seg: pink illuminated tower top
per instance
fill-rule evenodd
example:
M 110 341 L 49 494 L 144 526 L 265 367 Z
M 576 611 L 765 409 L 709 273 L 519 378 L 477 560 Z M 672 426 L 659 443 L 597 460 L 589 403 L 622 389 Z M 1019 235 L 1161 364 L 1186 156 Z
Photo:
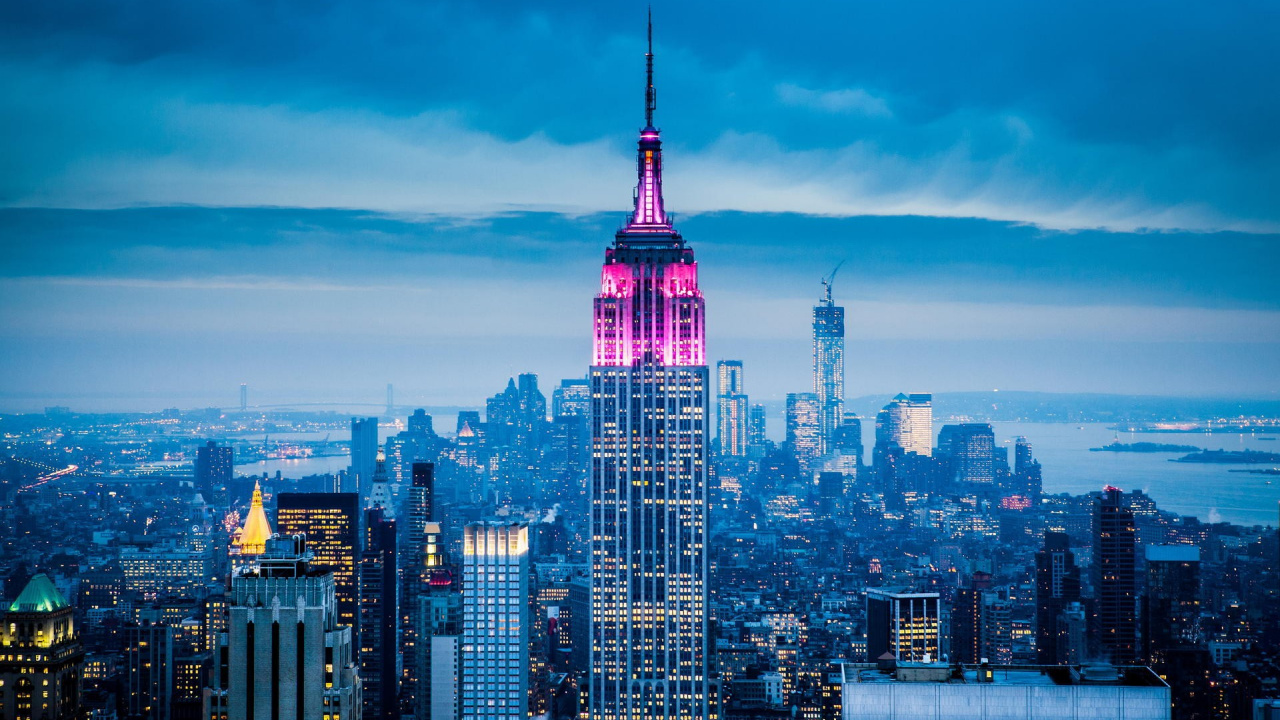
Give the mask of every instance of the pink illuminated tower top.
M 635 208 L 624 227 L 617 232 L 613 246 L 606 250 L 600 293 L 595 298 L 594 366 L 626 366 L 642 363 L 669 366 L 705 366 L 703 299 L 697 283 L 697 265 L 692 251 L 675 230 L 663 205 L 660 131 L 652 123 L 657 100 L 653 80 L 652 25 L 650 21 L 645 100 L 646 123 L 638 143 L 638 182 L 635 193 Z

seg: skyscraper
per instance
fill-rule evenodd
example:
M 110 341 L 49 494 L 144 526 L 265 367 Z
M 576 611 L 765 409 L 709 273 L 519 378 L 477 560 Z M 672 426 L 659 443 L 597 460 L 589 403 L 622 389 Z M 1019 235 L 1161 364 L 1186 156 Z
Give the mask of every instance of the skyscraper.
M 365 510 L 365 540 L 359 563 L 360 609 L 360 627 L 358 661 L 363 688 L 363 716 L 369 720 L 386 720 L 401 715 L 398 703 L 399 680 L 397 661 L 400 651 L 399 633 L 398 582 L 396 542 L 396 521 L 390 518 L 382 507 L 372 507 Z
M 1064 533 L 1046 531 L 1043 548 L 1035 555 L 1036 577 L 1036 647 L 1038 664 L 1045 665 L 1064 664 L 1066 660 L 1064 631 L 1069 624 L 1062 622 L 1061 616 L 1072 604 L 1080 602 L 1080 570 L 1075 564 L 1074 555 L 1069 547 L 1070 537 Z
M 722 360 L 717 363 L 717 406 L 718 436 L 721 455 L 731 457 L 743 457 L 747 455 L 748 433 L 748 397 L 745 393 L 742 360 Z
M 463 720 L 524 720 L 528 717 L 530 648 L 529 585 L 530 575 L 528 526 L 517 523 L 477 523 L 464 526 L 463 591 L 463 618 L 461 716 Z
M 284 537 L 276 535 L 252 566 L 232 577 L 228 627 L 219 640 L 220 653 L 211 689 L 205 693 L 204 718 L 302 720 L 321 716 L 360 719 L 360 682 L 354 660 L 351 628 L 340 621 L 335 612 L 334 576 L 312 566 L 303 536 Z
M 360 548 L 360 521 L 358 499 L 355 493 L 279 493 L 277 497 L 277 530 L 279 534 L 289 536 L 301 534 L 306 536 L 307 547 L 312 556 L 309 562 L 316 570 L 332 573 L 337 606 L 337 623 L 358 629 L 358 589 L 357 560 Z
M 420 675 L 418 665 L 418 624 L 415 620 L 419 597 L 428 585 L 429 573 L 426 561 L 427 549 L 427 530 L 434 518 L 434 465 L 430 463 L 413 463 L 412 468 L 412 480 L 409 490 L 409 500 L 407 512 L 406 543 L 400 554 L 402 561 L 400 605 L 402 654 L 402 691 L 407 700 L 414 699 L 419 689 Z
M 1200 547 L 1193 545 L 1150 545 L 1145 547 L 1146 569 L 1146 590 L 1142 598 L 1142 619 L 1143 661 L 1152 663 L 1158 671 L 1169 653 L 1175 649 L 1195 646 L 1200 640 Z
M 172 692 L 174 688 L 174 650 L 175 628 L 162 623 L 153 623 L 145 620 L 139 624 L 132 624 L 124 629 L 124 658 L 127 669 L 127 705 L 129 717 L 145 720 L 169 720 L 171 713 Z
M 560 385 L 553 391 L 552 402 L 552 415 L 556 418 L 567 416 L 576 416 L 585 417 L 589 414 L 591 405 L 591 391 L 589 381 L 582 378 L 562 379 Z
M 415 618 L 415 671 L 417 678 L 413 694 L 414 712 L 418 718 L 456 718 L 460 707 L 462 630 L 463 617 L 460 581 L 447 566 L 440 523 L 430 522 L 425 525 L 423 540 L 423 560 L 426 582 L 417 599 Z
M 939 450 L 950 461 L 953 478 L 959 482 L 974 483 L 989 485 L 995 481 L 995 441 L 993 429 L 989 423 L 964 423 L 956 425 L 944 425 L 939 433 L 938 446 Z
M 350 473 L 355 479 L 357 491 L 362 498 L 366 496 L 374 473 L 378 448 L 378 419 L 375 417 L 351 419 L 351 458 Z
M 230 446 L 219 446 L 215 441 L 211 440 L 205 445 L 197 448 L 194 470 L 195 486 L 207 502 L 213 502 L 213 491 L 217 488 L 226 487 L 232 478 L 234 469 L 234 448 Z
M 786 444 L 804 472 L 810 472 L 814 467 L 815 461 L 821 454 L 821 408 L 818 396 L 814 393 L 789 393 L 786 397 Z
M 909 395 L 899 393 L 886 405 L 877 418 L 877 446 L 881 445 L 882 441 L 899 445 L 906 452 L 912 452 L 922 455 L 931 455 L 933 446 L 931 394 L 925 393 L 913 393 Z
M 844 410 L 844 357 L 845 337 L 844 308 L 833 303 L 832 292 L 833 271 L 832 276 L 823 279 L 824 295 L 813 309 L 813 385 L 819 407 L 819 454 L 825 454 L 828 450 L 831 437 L 842 423 Z
M 1124 505 L 1121 490 L 1107 485 L 1097 505 L 1095 556 L 1094 560 L 1098 598 L 1098 623 L 1101 634 L 1100 645 L 1108 660 L 1117 665 L 1133 664 L 1137 658 L 1137 641 L 1136 532 L 1133 513 Z
M 761 458 L 767 453 L 768 447 L 766 419 L 766 407 L 761 404 L 751 404 L 749 411 L 748 434 L 748 445 L 750 457 Z
M 592 557 L 590 710 L 592 718 L 706 718 L 709 714 L 707 674 L 707 447 L 709 372 L 705 363 L 704 308 L 693 251 L 674 228 L 663 206 L 661 140 L 652 120 L 655 105 L 650 44 L 645 123 L 638 144 L 638 184 L 633 212 L 605 255 L 600 292 L 594 300 L 594 344 L 591 370 L 593 459 L 590 528 Z

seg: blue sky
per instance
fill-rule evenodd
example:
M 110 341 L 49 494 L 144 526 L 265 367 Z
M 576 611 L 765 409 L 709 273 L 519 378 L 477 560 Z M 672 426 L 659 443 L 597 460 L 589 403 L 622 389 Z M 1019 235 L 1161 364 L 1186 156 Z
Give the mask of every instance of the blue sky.
M 634 136 L 642 114 L 644 5 L 623 3 L 4 2 L 0 2 L 0 328 L 11 341 L 0 359 L 0 410 L 63 402 L 85 407 L 232 404 L 241 381 L 265 400 L 376 399 L 394 381 L 404 402 L 473 404 L 525 369 L 554 379 L 581 373 L 589 355 L 589 308 L 602 251 L 631 200 Z M 659 120 L 667 147 L 667 204 L 701 258 L 712 356 L 747 360 L 749 391 L 764 399 L 807 388 L 807 317 L 820 277 L 843 259 L 836 292 L 849 309 L 849 394 L 987 389 L 1198 394 L 1280 393 L 1280 139 L 1279 7 L 1272 3 L 1197 4 L 869 3 L 658 3 L 655 10 Z

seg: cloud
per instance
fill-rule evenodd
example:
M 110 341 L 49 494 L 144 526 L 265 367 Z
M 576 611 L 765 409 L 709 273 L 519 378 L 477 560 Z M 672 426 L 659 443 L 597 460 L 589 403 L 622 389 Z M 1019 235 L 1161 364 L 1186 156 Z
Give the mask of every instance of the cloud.
M 354 107 L 310 111 L 281 104 L 265 106 L 184 99 L 176 90 L 117 67 L 93 67 L 48 72 L 44 78 L 27 77 L 24 85 L 41 87 L 38 92 L 12 92 L 0 103 L 30 142 L 8 148 L 14 170 L 0 185 L 0 196 L 9 206 L 99 208 L 176 205 L 358 208 L 381 212 L 484 215 L 526 208 L 576 214 L 626 210 L 634 177 L 627 146 L 602 138 L 566 144 L 538 132 L 512 139 L 470 127 L 463 114 L 436 110 L 403 117 Z M 1052 229 L 1102 228 L 1124 231 L 1146 228 L 1267 232 L 1280 228 L 1280 221 L 1269 214 L 1234 216 L 1202 201 L 1163 202 L 1147 196 L 1157 178 L 1189 178 L 1213 161 L 1190 147 L 1178 153 L 1148 153 L 1138 148 L 1071 144 L 1021 117 L 970 115 L 944 117 L 926 126 L 901 131 L 918 137 L 894 142 L 927 149 L 910 156 L 869 140 L 833 149 L 789 149 L 771 135 L 726 131 L 705 148 L 684 147 L 678 138 L 668 141 L 668 206 L 684 215 L 726 210 L 827 215 L 915 215 L 986 218 L 1029 223 Z M 100 107 L 94 138 L 78 140 L 67 114 L 82 106 Z M 1053 172 L 1035 172 L 1040 156 L 1059 158 Z M 1103 185 L 1092 179 L 1100 167 L 1112 174 Z
M 819 91 L 803 88 L 790 82 L 777 85 L 775 89 L 780 100 L 787 105 L 806 107 L 826 112 L 837 113 L 851 113 L 874 117 L 891 117 L 892 113 L 884 99 L 872 95 L 865 90 L 860 88 Z

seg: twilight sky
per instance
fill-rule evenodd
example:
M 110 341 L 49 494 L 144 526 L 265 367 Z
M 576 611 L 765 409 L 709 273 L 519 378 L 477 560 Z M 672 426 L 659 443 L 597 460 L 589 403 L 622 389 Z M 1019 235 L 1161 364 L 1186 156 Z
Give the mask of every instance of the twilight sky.
M 254 402 L 381 401 L 388 381 L 402 403 L 476 405 L 521 370 L 553 380 L 582 374 L 589 359 L 590 304 L 603 251 L 630 204 L 635 133 L 642 120 L 644 4 L 553 2 L 24 2 L 0 0 L 0 412 L 63 403 L 83 410 L 235 405 L 240 381 L 251 384 Z M 843 260 L 835 291 L 848 310 L 848 393 L 1001 389 L 1207 395 L 1280 395 L 1280 6 L 1273 3 L 903 3 L 659 3 L 654 6 L 659 123 L 666 143 L 666 204 L 697 251 L 708 302 L 710 357 L 746 360 L 748 392 L 764 400 L 809 388 L 809 313 L 822 275 Z

